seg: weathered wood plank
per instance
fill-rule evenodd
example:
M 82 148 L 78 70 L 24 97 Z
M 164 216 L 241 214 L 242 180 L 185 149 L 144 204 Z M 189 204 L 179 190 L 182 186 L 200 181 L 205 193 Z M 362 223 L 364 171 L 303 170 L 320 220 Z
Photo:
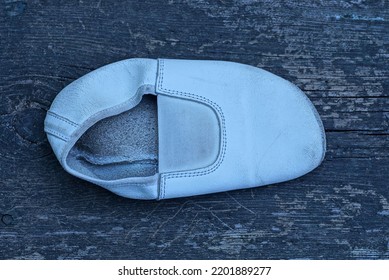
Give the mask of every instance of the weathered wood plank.
M 246 0 L 192 1 L 188 0 L 154 1 L 24 1 L 2 0 L 0 4 L 0 258 L 25 259 L 165 258 L 204 259 L 209 258 L 244 259 L 273 258 L 358 259 L 389 259 L 389 79 L 389 3 L 385 1 L 262 1 Z M 294 82 L 307 93 L 320 113 L 327 132 L 327 156 L 322 165 L 311 173 L 297 180 L 267 187 L 196 197 L 155 202 L 135 201 L 118 197 L 102 189 L 77 179 L 64 172 L 53 155 L 43 132 L 43 118 L 55 95 L 65 86 L 75 79 L 102 65 L 130 57 L 216 59 L 235 61 L 261 67 Z

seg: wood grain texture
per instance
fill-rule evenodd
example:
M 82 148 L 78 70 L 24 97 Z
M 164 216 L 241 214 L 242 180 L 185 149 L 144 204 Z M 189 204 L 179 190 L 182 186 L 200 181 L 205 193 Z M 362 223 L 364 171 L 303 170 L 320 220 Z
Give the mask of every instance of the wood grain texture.
M 48 1 L 38 0 L 26 1 L 0 0 L 0 258 L 11 259 L 297 259 L 389 259 L 389 69 L 389 1 L 346 0 L 342 1 L 171 0 L 167 1 Z M 190 198 L 150 202 L 125 199 L 67 174 L 60 166 L 52 152 L 43 131 L 43 120 L 50 103 L 61 89 L 72 81 L 98 67 L 119 60 L 132 57 L 206 59 L 230 60 L 261 67 L 285 78 L 298 85 L 312 100 L 322 117 L 327 135 L 327 155 L 322 165 L 311 173 L 297 180 L 266 187 Z

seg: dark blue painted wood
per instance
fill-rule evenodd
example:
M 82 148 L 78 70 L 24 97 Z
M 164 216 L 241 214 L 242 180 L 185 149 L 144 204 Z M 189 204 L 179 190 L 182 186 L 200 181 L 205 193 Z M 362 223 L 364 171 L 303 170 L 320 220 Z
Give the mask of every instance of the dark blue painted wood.
M 166 259 L 288 259 L 301 258 L 324 259 L 389 259 L 389 130 L 389 60 L 389 7 L 387 1 L 264 1 L 242 0 L 205 1 L 201 0 L 141 1 L 26 1 L 0 0 L 0 257 L 6 259 L 133 259 L 137 258 Z M 307 93 L 319 111 L 327 131 L 328 151 L 324 162 L 317 170 L 299 179 L 274 186 L 189 198 L 154 202 L 127 200 L 64 173 L 53 154 L 42 130 L 45 112 L 57 93 L 65 86 L 82 75 L 105 64 L 130 57 L 213 59 L 236 61 L 262 67 L 295 83 Z

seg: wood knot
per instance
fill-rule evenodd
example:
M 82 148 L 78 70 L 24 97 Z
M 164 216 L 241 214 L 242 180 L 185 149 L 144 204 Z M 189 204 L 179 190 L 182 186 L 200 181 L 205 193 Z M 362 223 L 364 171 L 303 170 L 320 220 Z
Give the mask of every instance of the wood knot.
M 42 157 L 51 153 L 51 150 L 44 132 L 44 121 L 47 109 L 45 105 L 39 102 L 26 99 L 21 99 L 18 104 L 14 104 L 12 112 L 0 116 L 0 129 L 1 133 L 0 138 L 0 143 L 5 143 L 0 146 L 0 155 L 7 158 L 18 159 L 30 159 Z
M 17 16 L 23 13 L 24 13 L 27 3 L 23 1 L 7 0 L 5 0 L 5 10 L 8 16 L 12 17 Z
M 9 226 L 14 224 L 14 219 L 12 215 L 8 214 L 3 214 L 1 218 L 1 222 L 5 225 Z

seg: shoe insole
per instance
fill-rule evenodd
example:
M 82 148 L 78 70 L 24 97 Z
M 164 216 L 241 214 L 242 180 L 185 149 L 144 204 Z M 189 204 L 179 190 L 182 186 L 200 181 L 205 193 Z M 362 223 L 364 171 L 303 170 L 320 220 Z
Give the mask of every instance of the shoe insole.
M 140 103 L 133 108 L 118 115 L 106 118 L 98 122 L 86 131 L 70 151 L 67 161 L 69 166 L 87 175 L 106 180 L 112 180 L 130 177 L 140 177 L 151 176 L 158 172 L 158 147 L 157 98 L 153 95 L 144 95 Z

